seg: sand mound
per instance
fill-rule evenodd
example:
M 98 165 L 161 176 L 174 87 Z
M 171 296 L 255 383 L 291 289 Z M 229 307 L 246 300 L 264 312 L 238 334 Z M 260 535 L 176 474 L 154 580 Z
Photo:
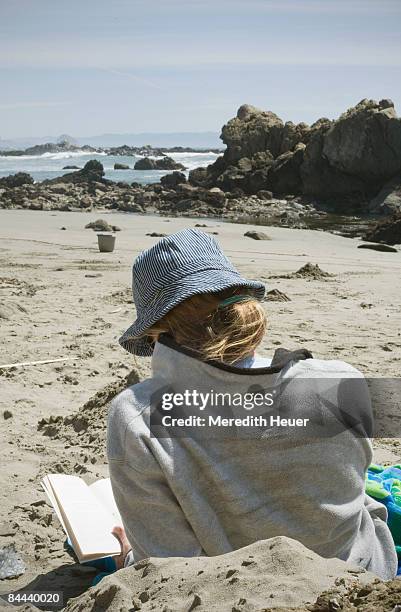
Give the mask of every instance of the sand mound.
M 98 610 L 140 610 L 144 612 L 152 610 L 168 612 L 245 612 L 268 610 L 284 606 L 293 607 L 315 602 L 320 593 L 337 585 L 336 593 L 345 592 L 354 585 L 358 588 L 375 580 L 375 576 L 356 567 L 336 559 L 324 559 L 312 552 L 296 541 L 283 537 L 276 537 L 269 540 L 258 542 L 237 551 L 214 557 L 176 558 L 149 558 L 104 579 L 96 586 L 69 602 L 65 609 L 69 612 L 88 612 Z
M 93 448 L 99 455 L 99 449 L 105 447 L 108 404 L 116 395 L 129 386 L 135 384 L 141 380 L 142 376 L 138 369 L 133 369 L 125 378 L 121 377 L 106 386 L 100 390 L 91 398 L 77 411 L 65 417 L 59 416 L 52 416 L 41 419 L 38 423 L 37 429 L 42 432 L 45 436 L 66 441 L 73 445 L 81 445 L 88 449 L 94 444 Z
M 265 294 L 264 301 L 277 301 L 282 302 L 291 301 L 291 299 L 284 293 L 277 289 L 274 289 L 269 291 Z
M 307 263 L 292 275 L 298 278 L 307 278 L 317 280 L 333 276 L 333 275 L 327 272 L 322 270 L 318 264 Z
M 300 278 L 308 280 L 323 280 L 334 276 L 334 274 L 329 273 L 321 269 L 318 264 L 313 264 L 309 262 L 303 266 L 295 272 L 283 275 L 273 275 L 268 278 L 283 279 L 289 279 Z

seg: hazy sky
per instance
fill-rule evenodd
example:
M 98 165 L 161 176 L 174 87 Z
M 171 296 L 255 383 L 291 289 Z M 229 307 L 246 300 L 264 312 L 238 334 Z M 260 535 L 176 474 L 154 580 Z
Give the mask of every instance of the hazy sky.
M 243 102 L 276 112 L 285 120 L 312 122 L 320 116 L 333 117 L 365 97 L 378 99 L 391 96 L 401 115 L 401 0 L 0 0 L 0 138 L 65 134 L 92 135 L 108 132 L 155 132 L 219 130 Z

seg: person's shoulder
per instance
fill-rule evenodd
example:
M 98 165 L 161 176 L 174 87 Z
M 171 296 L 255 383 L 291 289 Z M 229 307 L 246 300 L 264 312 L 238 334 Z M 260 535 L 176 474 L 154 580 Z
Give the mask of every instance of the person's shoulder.
M 342 360 L 333 359 L 332 360 L 310 358 L 308 359 L 299 361 L 294 364 L 291 369 L 293 375 L 316 377 L 314 376 L 341 378 L 362 378 L 364 377 L 363 373 L 354 366 L 347 362 Z
M 109 405 L 107 431 L 107 451 L 109 461 L 121 461 L 125 459 L 130 448 L 135 445 L 137 455 L 141 449 L 144 450 L 144 446 L 141 441 L 149 437 L 149 429 L 147 421 L 147 415 L 153 387 L 152 378 L 145 381 L 129 386 L 112 399 Z
M 133 419 L 142 415 L 149 405 L 149 398 L 152 392 L 152 379 L 150 378 L 128 387 L 119 393 L 110 401 L 108 414 L 109 416 L 109 421 L 118 419 L 126 424 Z

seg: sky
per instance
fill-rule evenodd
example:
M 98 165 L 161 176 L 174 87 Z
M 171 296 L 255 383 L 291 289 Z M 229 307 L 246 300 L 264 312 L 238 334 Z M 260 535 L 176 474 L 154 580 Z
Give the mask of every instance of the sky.
M 323 115 L 332 119 L 364 98 L 391 98 L 401 114 L 401 0 L 229 0 L 0 0 L 0 139 L 66 134 L 78 136 L 112 133 L 216 131 L 233 116 L 240 105 L 246 103 L 277 113 L 283 120 L 312 122 Z

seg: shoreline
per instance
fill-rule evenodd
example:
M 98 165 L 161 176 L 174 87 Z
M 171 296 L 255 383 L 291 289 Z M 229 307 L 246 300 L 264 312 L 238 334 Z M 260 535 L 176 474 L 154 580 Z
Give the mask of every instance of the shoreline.
M 250 195 L 236 186 L 232 191 L 226 191 L 219 187 L 203 185 L 198 176 L 201 170 L 208 172 L 206 167 L 190 171 L 189 178 L 181 171 L 174 171 L 158 178 L 160 182 L 141 184 L 137 182 L 114 182 L 105 178 L 104 165 L 98 160 L 92 159 L 81 169 L 53 179 L 35 182 L 30 174 L 22 172 L 0 179 L 0 209 L 23 209 L 49 211 L 55 210 L 75 212 L 115 210 L 134 213 L 148 213 L 172 216 L 179 218 L 219 219 L 241 224 L 323 230 L 351 237 L 362 237 L 371 243 L 383 243 L 388 246 L 401 243 L 399 232 L 401 228 L 401 217 L 395 212 L 385 214 L 385 209 L 363 209 L 362 204 L 346 207 L 345 202 L 335 205 L 302 195 L 279 195 L 264 189 Z M 176 163 L 173 159 L 166 157 L 170 162 Z M 367 244 L 366 248 L 375 248 Z
M 143 217 L 150 217 L 157 216 L 161 218 L 169 217 L 177 219 L 181 218 L 195 221 L 199 223 L 216 222 L 237 224 L 251 226 L 258 228 L 281 227 L 292 229 L 301 229 L 327 232 L 350 238 L 358 238 L 376 225 L 378 221 L 383 220 L 380 216 L 371 214 L 357 215 L 353 212 L 348 215 L 322 211 L 316 216 L 306 216 L 301 219 L 278 220 L 276 215 L 270 217 L 264 212 L 257 212 L 253 215 L 247 211 L 242 212 L 234 212 L 228 211 L 224 214 L 208 214 L 204 211 L 185 211 L 177 212 L 173 210 L 158 210 L 151 205 L 147 211 L 146 207 L 143 211 L 135 210 L 122 210 L 103 207 L 80 208 L 76 207 L 68 207 L 67 211 L 64 207 L 47 209 L 39 208 L 25 208 L 18 206 L 11 208 L 2 208 L 0 203 L 0 211 L 15 210 L 33 210 L 37 212 L 43 212 L 56 211 L 74 213 L 95 213 L 99 216 L 114 214 L 125 214 Z M 277 202 L 286 202 L 281 199 Z

